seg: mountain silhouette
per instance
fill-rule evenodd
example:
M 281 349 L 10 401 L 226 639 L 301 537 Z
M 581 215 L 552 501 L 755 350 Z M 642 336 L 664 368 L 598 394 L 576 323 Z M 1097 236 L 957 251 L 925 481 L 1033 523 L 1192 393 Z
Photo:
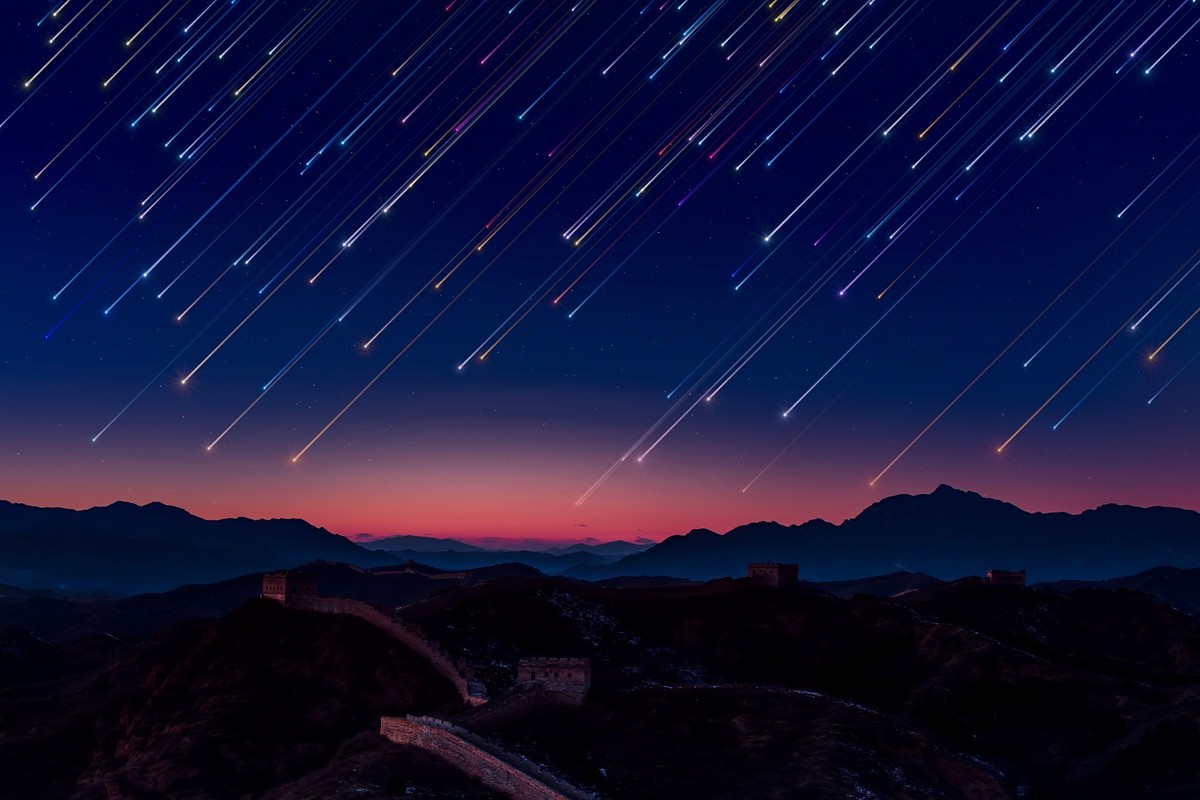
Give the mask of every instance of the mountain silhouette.
M 292 612 L 268 600 L 254 600 L 218 620 L 194 620 L 166 629 L 142 643 L 115 649 L 106 662 L 54 683 L 22 686 L 0 694 L 0 796 L 8 798 L 254 798 L 344 761 L 352 753 L 347 742 L 378 723 L 379 713 L 427 712 L 456 699 L 452 686 L 418 655 L 370 624 L 354 618 Z M 0 658 L 0 679 L 15 647 L 49 667 L 77 656 L 78 647 L 60 650 L 0 629 L 0 645 L 9 645 Z M 469 796 L 476 787 L 453 772 L 441 769 L 450 779 L 435 796 Z M 340 782 L 357 778 L 353 763 L 341 769 Z M 333 796 L 296 790 L 292 797 Z M 381 753 L 377 735 L 364 744 Z
M 381 549 L 379 540 L 363 546 L 299 519 L 203 519 L 161 502 L 141 506 L 125 502 L 79 511 L 0 502 L 0 584 L 72 594 L 94 592 L 118 595 L 164 591 L 183 584 L 216 582 L 244 574 L 326 560 L 370 568 L 412 560 L 450 571 L 519 562 L 549 573 L 593 581 L 646 576 L 699 581 L 744 575 L 748 561 L 797 562 L 804 581 L 831 582 L 899 572 L 919 572 L 944 581 L 993 569 L 1026 569 L 1030 583 L 1064 580 L 1098 581 L 1164 566 L 1186 569 L 1200 567 L 1200 512 L 1175 508 L 1106 505 L 1077 514 L 1027 512 L 1009 503 L 943 485 L 927 495 L 896 495 L 880 500 L 839 525 L 818 518 L 796 526 L 759 520 L 721 534 L 702 527 L 625 556 L 602 546 L 576 546 L 556 552 L 457 550 L 452 539 L 439 551 Z M 421 547 L 437 547 L 437 538 L 418 537 Z
M 1106 505 L 1078 514 L 1028 512 L 1004 502 L 943 485 L 930 494 L 889 496 L 839 525 L 817 519 L 798 525 L 757 522 L 735 528 L 722 535 L 703 528 L 668 538 L 660 544 L 607 565 L 574 567 L 565 574 L 590 581 L 620 576 L 657 575 L 699 580 L 744 575 L 748 561 L 797 562 L 803 579 L 813 581 L 838 581 L 860 576 L 905 571 L 922 572 L 944 580 L 985 572 L 988 568 L 1027 569 L 1029 581 L 1101 580 L 1164 565 L 1186 568 L 1200 566 L 1200 513 L 1176 508 Z
M 250 572 L 291 567 L 319 559 L 369 566 L 396 563 L 393 557 L 358 546 L 349 540 L 299 519 L 254 520 L 246 518 L 205 520 L 176 507 L 156 502 L 141 506 L 123 501 L 79 511 L 60 508 L 44 508 L 0 501 L 0 584 L 73 593 L 97 591 L 121 595 L 166 590 L 183 584 L 214 582 Z

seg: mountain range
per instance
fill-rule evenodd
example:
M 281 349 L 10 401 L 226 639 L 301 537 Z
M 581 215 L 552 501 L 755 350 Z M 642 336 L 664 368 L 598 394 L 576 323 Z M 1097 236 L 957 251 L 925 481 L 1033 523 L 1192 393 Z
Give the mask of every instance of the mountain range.
M 361 547 L 347 539 L 298 519 L 253 520 L 246 518 L 206 520 L 173 506 L 155 502 L 141 506 L 124 502 L 82 510 L 39 507 L 0 501 L 0 583 L 28 588 L 49 589 L 67 593 L 98 592 L 129 594 L 166 590 L 183 584 L 214 582 L 250 572 L 286 568 L 319 559 L 369 566 L 397 563 L 395 557 Z
M 526 550 L 477 550 L 462 552 L 454 550 L 435 551 L 425 550 L 398 550 L 390 549 L 383 551 L 396 559 L 404 561 L 410 560 L 445 570 L 464 570 L 515 562 L 530 566 L 548 574 L 563 574 L 579 568 L 599 568 L 617 562 L 622 556 L 599 553 L 588 547 L 581 549 L 557 552 Z
M 1166 565 L 1183 568 L 1200 566 L 1200 512 L 1175 508 L 1105 505 L 1078 514 L 1026 512 L 1014 505 L 943 485 L 930 494 L 891 496 L 838 525 L 816 519 L 797 526 L 762 521 L 734 528 L 723 535 L 703 528 L 670 538 L 646 550 L 605 565 L 572 567 L 565 575 L 592 581 L 620 576 L 659 575 L 701 580 L 745 574 L 746 563 L 753 561 L 798 562 L 802 580 L 831 581 L 901 571 L 922 572 L 944 580 L 982 573 L 991 568 L 1026 569 L 1029 581 L 1100 580 Z
M 1186 569 L 1200 566 L 1200 512 L 1175 508 L 1107 505 L 1078 514 L 1027 512 L 1011 504 L 944 485 L 925 495 L 897 495 L 879 501 L 840 525 L 817 519 L 798 525 L 756 521 L 721 534 L 701 528 L 650 546 L 638 542 L 582 543 L 546 551 L 484 549 L 451 539 L 405 536 L 355 542 L 298 519 L 251 520 L 246 518 L 206 520 L 158 502 L 142 506 L 121 502 L 80 511 L 0 502 L 0 584 L 69 594 L 102 593 L 121 595 L 160 591 L 191 583 L 209 583 L 255 572 L 287 568 L 321 559 L 371 568 L 413 561 L 451 571 L 517 563 L 551 574 L 592 581 L 648 577 L 700 580 L 744 575 L 748 561 L 798 562 L 802 579 L 812 582 L 834 582 L 899 572 L 922 573 L 944 581 L 994 568 L 1027 570 L 1029 582 L 1073 580 L 1098 581 L 1164 566 Z
M 546 550 L 490 550 L 432 537 L 394 537 L 369 543 L 400 559 L 412 559 L 444 569 L 469 569 L 513 560 L 546 572 L 592 581 L 641 576 L 672 577 L 699 581 L 743 575 L 750 561 L 797 562 L 805 581 L 834 582 L 896 572 L 922 572 L 945 581 L 994 568 L 1027 569 L 1029 581 L 1100 580 L 1161 566 L 1200 567 L 1200 513 L 1165 507 L 1142 508 L 1110 504 L 1078 514 L 1027 512 L 1011 504 L 943 485 L 930 494 L 891 496 L 838 525 L 817 518 L 797 526 L 763 521 L 740 526 L 723 534 L 700 528 L 650 546 L 618 541 L 611 546 L 580 545 Z

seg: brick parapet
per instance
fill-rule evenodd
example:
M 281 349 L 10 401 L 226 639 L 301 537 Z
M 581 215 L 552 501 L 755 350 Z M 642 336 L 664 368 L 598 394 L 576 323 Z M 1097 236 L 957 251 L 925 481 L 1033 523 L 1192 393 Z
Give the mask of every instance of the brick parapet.
M 381 717 L 380 734 L 395 743 L 419 747 L 441 758 L 493 789 L 518 800 L 596 800 L 597 796 L 579 789 L 552 775 L 531 762 L 453 724 L 439 718 L 410 716 L 406 717 Z
M 591 684 L 591 672 L 590 661 L 586 658 L 526 657 L 518 660 L 517 683 L 536 685 L 547 691 L 567 696 L 578 695 L 577 702 L 581 703 Z

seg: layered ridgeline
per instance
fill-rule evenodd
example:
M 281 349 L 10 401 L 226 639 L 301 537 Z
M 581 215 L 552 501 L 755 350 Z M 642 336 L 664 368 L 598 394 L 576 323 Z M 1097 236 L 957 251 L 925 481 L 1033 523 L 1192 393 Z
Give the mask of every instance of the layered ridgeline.
M 361 547 L 347 539 L 298 519 L 251 520 L 246 518 L 206 520 L 174 507 L 155 502 L 142 506 L 124 502 L 82 510 L 37 507 L 0 501 L 0 584 L 73 593 L 94 592 L 125 594 L 166 590 L 183 584 L 214 582 L 250 572 L 286 568 L 321 559 L 368 566 L 396 563 L 395 557 Z
M 701 528 L 651 546 L 627 542 L 576 545 L 546 550 L 485 549 L 456 540 L 405 536 L 355 542 L 300 520 L 201 519 L 177 508 L 155 503 L 142 506 L 122 503 L 80 511 L 0 503 L 0 584 L 74 594 L 92 592 L 135 594 L 325 560 L 370 567 L 413 561 L 452 571 L 519 562 L 544 572 L 587 580 L 650 576 L 695 580 L 744 575 L 748 561 L 797 562 L 803 580 L 826 582 L 903 572 L 922 573 L 947 580 L 996 568 L 1026 569 L 1029 581 L 1102 580 L 1162 566 L 1200 567 L 1200 513 L 1176 508 L 1106 505 L 1080 514 L 1027 512 L 1013 505 L 943 485 L 928 495 L 897 495 L 880 501 L 838 525 L 818 519 L 797 526 L 758 521 L 721 534 Z
M 588 545 L 546 551 L 483 549 L 454 540 L 429 537 L 393 537 L 363 543 L 397 557 L 452 570 L 511 562 L 526 564 L 543 572 L 590 580 L 606 580 L 629 576 L 653 576 L 700 580 L 744 575 L 748 561 L 798 562 L 804 580 L 826 582 L 903 572 L 921 572 L 947 580 L 996 568 L 1027 569 L 1030 581 L 1100 580 L 1161 566 L 1200 567 L 1200 513 L 1174 508 L 1107 505 L 1078 514 L 1027 512 L 1011 504 L 943 485 L 927 495 L 898 495 L 881 500 L 838 526 L 818 518 L 800 525 L 760 522 L 743 525 L 722 535 L 704 528 L 668 538 L 655 546 L 615 541 L 611 547 Z
M 703 528 L 669 538 L 644 552 L 633 554 L 607 565 L 574 567 L 564 574 L 593 581 L 617 576 L 660 575 L 702 580 L 744 574 L 748 561 L 798 562 L 803 580 L 830 581 L 902 571 L 921 572 L 947 580 L 993 568 L 1027 569 L 1029 581 L 1100 580 L 1161 566 L 1200 567 L 1200 513 L 1176 508 L 1105 505 L 1079 514 L 1027 512 L 1013 505 L 943 485 L 928 495 L 896 495 L 873 504 L 857 516 L 837 525 L 818 519 L 796 526 L 763 521 L 741 526 L 722 535 Z
M 431 537 L 391 537 L 387 539 L 363 543 L 368 547 L 380 549 L 400 560 L 412 560 L 446 570 L 473 569 L 515 562 L 533 567 L 547 574 L 565 574 L 578 567 L 600 567 L 611 564 L 628 555 L 646 550 L 653 545 L 619 541 L 596 544 L 577 544 L 566 547 L 552 547 L 544 550 L 524 549 L 494 549 L 476 548 L 461 550 L 462 543 L 452 540 L 444 540 L 452 545 L 438 550 L 429 544 L 423 544 L 424 549 L 414 549 L 407 546 L 398 549 L 395 540 L 416 538 L 427 539 Z
M 56 647 L 11 628 L 0 633 L 0 798 L 118 798 L 122 800 L 235 798 L 402 797 L 411 785 L 423 786 L 421 797 L 495 797 L 448 766 L 363 733 L 377 727 L 379 714 L 427 713 L 456 700 L 454 688 L 421 657 L 367 622 L 353 618 L 290 611 L 268 600 L 256 600 L 217 620 L 191 620 L 167 629 L 138 644 L 101 634 Z M 37 676 L 16 668 L 36 661 Z

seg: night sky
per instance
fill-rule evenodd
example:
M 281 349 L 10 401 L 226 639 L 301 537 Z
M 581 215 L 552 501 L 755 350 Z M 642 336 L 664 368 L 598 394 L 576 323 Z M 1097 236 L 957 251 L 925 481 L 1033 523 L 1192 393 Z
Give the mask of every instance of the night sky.
M 952 484 L 1037 510 L 1079 510 L 1108 502 L 1197 506 L 1197 393 L 1200 388 L 1200 2 L 1031 0 L 992 4 L 934 0 L 623 3 L 606 0 L 461 0 L 409 3 L 356 0 L 60 0 L 6 5 L 0 89 L 0 483 L 5 500 L 73 507 L 161 499 L 205 516 L 299 516 L 343 533 L 648 537 L 759 520 L 843 519 L 883 496 Z

